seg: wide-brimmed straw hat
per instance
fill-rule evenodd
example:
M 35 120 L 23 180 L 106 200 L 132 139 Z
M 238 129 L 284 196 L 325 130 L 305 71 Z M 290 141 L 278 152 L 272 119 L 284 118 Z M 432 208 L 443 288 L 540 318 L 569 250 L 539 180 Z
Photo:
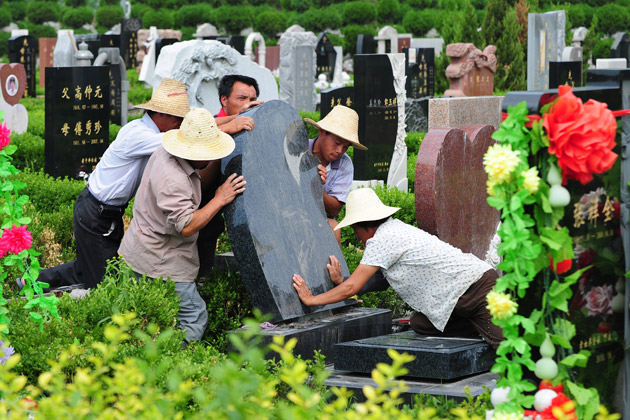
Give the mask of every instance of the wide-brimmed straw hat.
M 346 214 L 344 218 L 335 228 L 335 231 L 343 227 L 349 226 L 359 222 L 380 220 L 390 216 L 397 212 L 401 208 L 387 206 L 382 203 L 372 188 L 359 188 L 350 192 L 347 198 L 346 207 Z
M 305 117 L 304 121 L 319 129 L 321 129 L 333 134 L 351 143 L 355 147 L 362 150 L 367 150 L 367 147 L 361 144 L 358 137 L 358 127 L 359 117 L 357 113 L 352 109 L 342 105 L 336 105 L 321 121 L 317 122 Z
M 171 115 L 184 118 L 190 110 L 187 91 L 184 83 L 182 82 L 167 78 L 163 78 L 158 88 L 154 91 L 150 100 L 143 104 L 134 107 L 148 110 Z
M 219 130 L 215 120 L 210 112 L 203 108 L 193 108 L 186 115 L 179 129 L 171 130 L 163 134 L 162 145 L 172 155 L 189 160 L 202 161 L 219 159 L 229 155 L 235 149 L 235 143 L 231 136 Z

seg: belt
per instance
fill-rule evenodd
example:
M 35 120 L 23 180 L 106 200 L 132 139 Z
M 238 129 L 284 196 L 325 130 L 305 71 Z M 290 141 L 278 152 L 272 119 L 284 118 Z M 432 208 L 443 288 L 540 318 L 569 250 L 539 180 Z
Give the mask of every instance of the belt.
M 128 204 L 115 206 L 113 205 L 109 205 L 100 201 L 90 192 L 89 188 L 86 187 L 85 189 L 87 193 L 87 198 L 95 204 L 100 207 L 105 207 L 109 208 L 113 210 L 116 209 L 120 210 L 121 213 L 124 213 L 125 209 L 126 209 Z

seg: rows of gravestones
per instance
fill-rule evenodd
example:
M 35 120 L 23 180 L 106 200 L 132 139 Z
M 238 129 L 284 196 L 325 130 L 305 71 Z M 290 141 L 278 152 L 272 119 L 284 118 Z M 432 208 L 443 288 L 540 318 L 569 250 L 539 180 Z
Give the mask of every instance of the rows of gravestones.
M 565 47 L 564 11 L 529 15 L 529 44 L 536 47 L 528 52 L 528 92 L 508 92 L 505 98 L 492 97 L 492 50 L 479 51 L 471 44 L 455 44 L 446 49 L 451 61 L 451 90 L 468 96 L 486 92 L 491 97 L 473 98 L 435 98 L 435 60 L 442 50 L 439 40 L 415 39 L 385 27 L 377 37 L 359 35 L 353 64 L 355 86 L 338 86 L 321 91 L 319 98 L 315 87 L 320 73 L 333 81 L 339 81 L 341 52 L 332 45 L 325 34 L 316 35 L 294 28 L 284 33 L 277 47 L 265 47 L 263 37 L 220 36 L 199 28 L 196 41 L 177 42 L 176 36 L 162 38 L 158 32 L 146 34 L 143 49 L 139 47 L 139 21 L 132 19 L 123 20 L 119 35 L 75 35 L 70 31 L 60 31 L 57 39 L 39 39 L 39 45 L 26 33 L 16 33 L 9 41 L 10 60 L 18 64 L 0 67 L 3 101 L 10 102 L 14 88 L 16 97 L 35 95 L 35 56 L 39 48 L 41 82 L 46 85 L 46 171 L 56 176 L 72 176 L 92 170 L 107 146 L 109 122 L 126 123 L 125 69 L 135 67 L 142 51 L 145 83 L 155 87 L 163 77 L 173 77 L 186 82 L 194 106 L 203 106 L 215 113 L 219 110 L 217 83 L 224 74 L 241 73 L 255 77 L 260 83 L 262 100 L 270 101 L 279 97 L 294 108 L 309 111 L 319 108 L 322 119 L 334 105 L 343 104 L 356 110 L 360 117 L 359 138 L 370 150 L 354 152 L 355 180 L 366 183 L 381 182 L 407 191 L 405 132 L 450 129 L 470 124 L 488 124 L 496 129 L 501 117 L 501 109 L 526 99 L 532 112 L 537 112 L 556 86 L 567 83 L 579 88 L 581 84 L 582 60 L 580 46 Z M 252 255 L 240 260 L 261 261 L 251 274 L 252 279 L 266 278 L 268 283 L 261 288 L 258 282 L 249 286 L 252 296 L 264 296 L 257 305 L 276 315 L 276 320 L 290 320 L 310 312 L 297 301 L 296 295 L 277 285 L 278 274 L 255 271 L 275 264 L 265 264 L 265 258 L 279 259 L 273 252 L 290 253 L 271 249 L 258 241 L 272 232 L 255 233 L 255 226 L 263 225 L 252 220 L 253 226 L 247 225 L 252 243 L 234 244 Z M 627 87 L 629 77 L 626 69 L 588 71 L 587 85 L 575 92 L 585 100 L 591 98 L 607 103 L 610 109 L 628 108 Z M 630 45 L 628 34 L 617 34 L 613 43 L 611 60 L 597 63 L 597 68 L 627 67 Z M 613 338 L 602 347 L 600 337 L 581 336 L 579 346 L 618 359 L 620 350 Z M 293 126 L 299 118 L 272 102 L 268 108 L 272 114 L 291 116 L 287 121 L 277 121 L 275 138 L 290 132 L 297 135 Z M 427 196 L 434 194 L 446 216 L 452 194 L 429 184 Z M 585 225 L 577 234 L 611 241 L 617 239 L 606 236 L 610 231 Z M 463 166 L 454 159 L 429 172 L 444 177 L 453 168 Z M 261 204 L 257 202 L 233 207 L 233 217 L 241 217 Z M 624 323 L 617 321 L 609 324 L 609 337 L 621 336 L 620 327 Z M 451 137 L 462 133 L 439 136 L 437 149 Z M 280 74 L 280 95 L 272 73 L 275 69 Z M 289 140 L 304 143 L 305 131 L 296 138 L 284 136 Z M 315 176 L 310 173 L 311 180 L 295 180 L 306 188 Z M 236 160 L 244 171 L 250 161 Z M 471 61 L 475 63 L 470 72 L 461 72 Z M 628 138 L 628 124 L 624 119 L 624 140 Z M 438 228 L 437 235 L 450 242 L 448 233 L 441 234 Z M 437 215 L 419 219 L 438 222 Z M 86 52 L 90 52 L 95 62 L 83 58 Z M 610 363 L 599 356 L 593 359 L 598 363 Z M 329 288 L 323 275 L 321 290 Z M 488 241 L 488 232 L 484 231 L 484 238 L 476 243 Z M 296 223 L 295 229 L 304 229 L 304 223 Z M 18 88 L 9 86 L 13 76 Z M 309 230 L 321 233 L 321 225 Z M 427 148 L 419 158 L 429 157 Z M 286 264 L 290 271 L 298 271 L 290 264 Z M 305 156 L 294 156 L 298 163 Z M 234 237 L 249 237 L 240 233 Z

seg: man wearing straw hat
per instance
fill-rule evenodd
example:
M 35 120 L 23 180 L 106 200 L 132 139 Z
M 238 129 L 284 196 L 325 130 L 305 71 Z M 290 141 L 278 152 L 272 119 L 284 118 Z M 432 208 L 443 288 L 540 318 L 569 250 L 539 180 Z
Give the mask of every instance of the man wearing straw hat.
M 220 159 L 230 154 L 236 148 L 232 137 L 220 130 L 211 114 L 203 108 L 194 108 L 186 115 L 180 129 L 172 130 L 164 134 L 162 144 L 149 160 L 134 202 L 134 216 L 118 251 L 137 274 L 153 278 L 161 277 L 175 282 L 175 288 L 181 299 L 179 312 L 180 328 L 186 331 L 187 341 L 200 340 L 207 324 L 207 314 L 205 302 L 199 295 L 195 283 L 199 268 L 199 259 L 197 247 L 198 232 L 226 205 L 233 201 L 236 196 L 244 191 L 245 182 L 242 176 L 230 175 L 224 183 L 218 187 L 214 197 L 200 209 L 202 186 L 219 176 Z
M 341 301 L 361 292 L 368 283 L 377 280 L 381 274 L 386 281 L 414 311 L 411 316 L 410 325 L 413 330 L 423 335 L 470 336 L 475 331 L 495 349 L 503 338 L 501 328 L 491 323 L 491 316 L 486 306 L 486 296 L 496 283 L 497 273 L 490 265 L 471 254 L 466 253 L 417 228 L 390 217 L 400 208 L 385 206 L 371 188 L 360 188 L 349 193 L 345 217 L 335 229 L 352 226 L 355 235 L 366 247 L 360 264 L 347 280 L 342 279 L 339 261 L 332 255 L 327 268 L 331 279 L 337 287 L 314 297 L 303 278 L 296 273 L 293 277 L 294 287 L 303 303 L 309 306 L 322 305 Z
M 77 259 L 61 265 L 40 271 L 38 280 L 49 284 L 50 288 L 83 283 L 85 288 L 94 288 L 101 282 L 107 264 L 107 260 L 117 256 L 117 251 L 123 236 L 123 222 L 122 218 L 128 203 L 134 196 L 139 185 L 145 167 L 151 155 L 162 142 L 162 133 L 179 127 L 184 117 L 189 110 L 188 97 L 185 84 L 171 79 L 163 79 L 147 103 L 135 107 L 147 110 L 142 118 L 130 122 L 121 128 L 116 138 L 106 151 L 89 178 L 89 184 L 77 198 L 74 209 L 73 227 L 77 246 Z M 18 279 L 18 286 L 23 287 L 22 279 Z
M 320 161 L 325 169 L 323 178 L 325 180 L 323 198 L 325 208 L 331 228 L 335 227 L 337 223 L 334 219 L 345 203 L 352 184 L 354 172 L 352 162 L 346 151 L 351 146 L 363 150 L 368 148 L 360 143 L 358 137 L 358 128 L 359 116 L 354 110 L 342 105 L 337 105 L 322 119 L 318 123 L 306 117 L 305 122 L 312 125 L 318 129 L 318 136 L 314 139 L 309 141 L 309 149 Z M 341 239 L 339 230 L 334 230 L 336 239 L 339 244 Z

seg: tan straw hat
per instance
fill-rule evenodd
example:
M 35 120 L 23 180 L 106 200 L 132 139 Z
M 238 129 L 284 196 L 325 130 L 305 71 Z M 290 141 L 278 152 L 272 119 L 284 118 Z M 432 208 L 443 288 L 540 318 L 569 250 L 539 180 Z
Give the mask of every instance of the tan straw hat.
M 359 188 L 350 192 L 347 198 L 346 207 L 346 214 L 344 218 L 333 230 L 337 230 L 343 227 L 349 226 L 359 222 L 379 220 L 383 219 L 392 215 L 400 209 L 399 207 L 392 207 L 384 205 L 380 200 L 372 188 Z
M 305 117 L 304 121 L 318 128 L 333 134 L 349 142 L 355 147 L 362 150 L 367 150 L 367 148 L 359 142 L 358 133 L 358 127 L 359 117 L 357 113 L 352 109 L 342 105 L 337 105 L 321 120 L 317 123 L 311 119 Z
M 182 82 L 167 78 L 163 78 L 158 88 L 154 91 L 150 100 L 143 104 L 134 107 L 148 110 L 171 115 L 184 118 L 190 110 L 187 91 L 184 83 Z
M 202 161 L 220 159 L 230 154 L 235 149 L 235 143 L 231 136 L 219 130 L 214 118 L 210 112 L 203 108 L 192 108 L 185 117 L 181 125 L 180 129 L 170 130 L 163 135 L 162 144 L 166 151 L 173 155 L 187 160 Z

